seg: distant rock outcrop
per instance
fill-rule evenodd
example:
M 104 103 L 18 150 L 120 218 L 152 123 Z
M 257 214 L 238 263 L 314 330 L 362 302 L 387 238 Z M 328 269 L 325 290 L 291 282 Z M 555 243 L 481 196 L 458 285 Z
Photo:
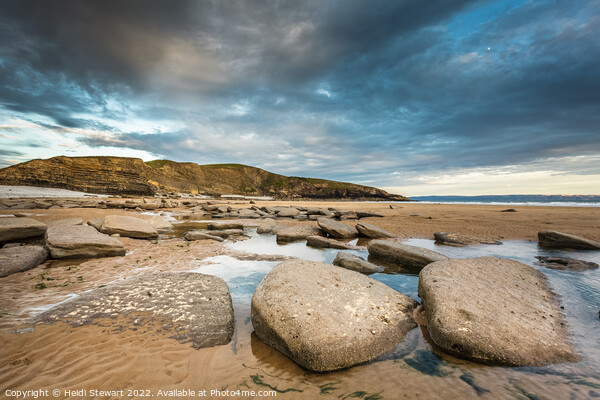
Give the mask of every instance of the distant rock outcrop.
M 167 160 L 158 160 L 147 162 L 137 158 L 117 157 L 67 157 L 61 156 L 43 160 L 38 159 L 11 166 L 0 170 L 0 185 L 22 185 L 68 189 L 91 193 L 141 195 L 151 195 L 162 192 L 202 193 L 210 195 L 233 194 L 263 196 L 270 196 L 278 198 L 337 198 L 406 201 L 406 197 L 390 194 L 380 189 L 354 184 L 318 179 L 284 176 L 253 167 L 239 164 L 226 164 L 200 165 L 193 163 L 180 163 Z M 141 205 L 145 209 L 153 208 L 156 204 L 149 200 Z

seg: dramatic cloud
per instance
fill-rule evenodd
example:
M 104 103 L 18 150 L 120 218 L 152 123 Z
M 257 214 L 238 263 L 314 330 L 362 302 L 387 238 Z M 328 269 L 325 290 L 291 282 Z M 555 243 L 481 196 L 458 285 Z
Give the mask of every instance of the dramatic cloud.
M 191 1 L 65 1 L 42 2 L 4 1 L 0 21 L 0 166 L 51 155 L 123 155 L 203 163 L 240 162 L 282 173 L 354 181 L 411 194 L 465 193 L 470 183 L 470 192 L 582 192 L 598 194 L 597 175 L 600 170 L 600 5 L 597 1 L 446 1 L 351 2 Z M 499 180 L 519 180 L 519 189 L 484 184 Z M 580 183 L 577 188 L 567 187 L 569 177 Z

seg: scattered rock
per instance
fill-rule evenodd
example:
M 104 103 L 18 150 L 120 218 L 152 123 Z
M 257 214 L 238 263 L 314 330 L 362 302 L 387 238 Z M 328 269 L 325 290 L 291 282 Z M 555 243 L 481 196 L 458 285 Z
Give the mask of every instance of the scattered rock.
M 358 219 L 370 217 L 384 217 L 383 215 L 371 212 L 364 212 L 358 211 L 357 210 L 356 215 Z
M 159 216 L 154 216 L 149 222 L 159 234 L 162 233 L 166 233 L 172 231 L 174 227 L 173 226 L 166 218 Z
M 78 225 L 72 226 L 60 226 L 48 228 L 46 235 L 46 244 L 53 258 L 75 258 L 123 256 L 126 252 L 121 242 L 117 239 L 101 233 L 91 226 Z
M 333 266 L 334 265 L 351 270 L 365 274 L 370 274 L 380 272 L 384 269 L 369 262 L 360 257 L 353 254 L 347 253 L 339 252 L 333 262 Z
M 323 236 L 324 234 L 322 230 L 316 227 L 309 225 L 297 225 L 288 227 L 282 229 L 277 232 L 277 241 L 284 242 L 290 242 L 300 240 L 304 240 L 310 236 Z
M 5 277 L 14 273 L 25 271 L 34 268 L 45 261 L 47 259 L 48 253 L 46 248 L 42 246 L 36 246 L 27 245 L 23 246 L 4 247 L 0 249 L 0 278 Z
M 441 244 L 457 246 L 466 246 L 476 244 L 488 244 L 499 245 L 503 243 L 497 240 L 487 239 L 483 239 L 460 234 L 456 233 L 442 232 L 435 232 L 434 235 L 436 243 Z
M 87 223 L 87 225 L 91 226 L 98 230 L 99 231 L 101 230 L 102 226 L 104 223 L 104 218 L 100 218 L 98 219 L 88 220 Z
M 401 266 L 411 268 L 422 268 L 432 262 L 445 260 L 449 258 L 434 251 L 415 246 L 401 244 L 400 242 L 388 240 L 372 240 L 368 245 L 368 249 L 369 253 L 373 258 L 400 264 Z
M 104 222 L 101 228 L 101 233 L 112 234 L 117 233 L 124 237 L 138 238 L 142 239 L 153 238 L 158 238 L 158 231 L 147 221 L 134 217 L 115 215 L 109 215 L 104 218 Z
M 50 221 L 46 223 L 48 227 L 61 226 L 82 225 L 83 223 L 83 219 L 79 218 L 68 218 L 66 219 L 62 219 L 58 220 Z
M 358 232 L 356 228 L 333 220 L 329 218 L 318 218 L 317 222 L 321 229 L 331 236 L 337 238 L 353 238 L 358 236 Z
M 244 218 L 253 219 L 260 218 L 261 214 L 253 210 L 249 209 L 238 209 L 237 212 L 239 218 Z
M 298 209 L 291 207 L 287 208 L 284 208 L 279 211 L 277 215 L 279 217 L 292 217 L 297 216 L 301 213 L 300 212 Z
M 427 328 L 433 341 L 444 350 L 460 357 L 487 363 L 497 363 L 514 366 L 537 366 L 568 361 L 576 361 L 578 357 L 570 342 L 568 329 L 559 307 L 556 295 L 552 293 L 543 274 L 531 267 L 516 261 L 491 257 L 483 257 L 472 259 L 451 259 L 430 264 L 421 271 L 419 278 L 419 294 L 423 301 L 427 322 Z
M 539 246 L 547 248 L 564 248 L 586 250 L 600 250 L 600 242 L 580 237 L 575 235 L 553 231 L 540 231 L 538 234 Z
M 354 250 L 361 249 L 365 249 L 360 247 L 352 245 L 333 239 L 320 236 L 309 236 L 305 239 L 307 240 L 307 245 L 311 247 L 322 248 L 347 249 Z
M 0 243 L 2 242 L 39 236 L 43 236 L 47 229 L 47 225 L 30 218 L 24 217 L 7 217 L 3 218 L 0 218 Z
M 404 339 L 407 333 L 416 327 L 411 315 L 417 304 L 413 299 L 395 291 L 382 283 L 361 274 L 331 265 L 303 260 L 290 260 L 278 264 L 267 274 L 254 293 L 251 304 L 251 319 L 258 338 L 281 352 L 308 370 L 322 372 L 341 369 L 370 360 L 393 349 L 398 342 Z
M 234 229 L 243 230 L 245 226 L 241 223 L 229 222 L 218 222 L 220 223 L 212 222 L 208 222 L 207 225 L 207 229 L 210 230 L 221 230 Z
M 33 213 L 23 212 L 21 213 L 14 213 L 14 216 L 17 217 L 21 218 L 26 217 L 33 217 L 37 214 Z
M 219 242 L 223 242 L 224 238 L 217 236 L 209 234 L 207 231 L 201 230 L 193 230 L 189 231 L 184 234 L 184 238 L 189 241 L 202 240 L 214 240 Z
M 183 342 L 191 342 L 194 348 L 200 348 L 226 344 L 230 342 L 234 329 L 234 318 L 231 298 L 228 286 L 223 280 L 215 276 L 196 273 L 158 273 L 135 277 L 94 290 L 59 305 L 41 314 L 37 319 L 42 322 L 64 322 L 76 325 L 92 324 L 96 318 L 109 318 L 119 314 L 135 319 L 139 325 L 142 318 L 144 323 L 168 320 L 172 322 L 161 326 L 174 334 L 172 336 Z M 149 315 L 144 319 L 143 314 Z
M 144 198 L 141 204 L 139 204 L 139 207 L 145 210 L 155 210 L 161 207 L 163 203 L 160 199 L 154 199 L 152 200 Z
M 275 234 L 282 229 L 284 229 L 288 227 L 285 225 L 278 224 L 275 220 L 271 218 L 267 218 L 259 225 L 257 229 L 257 233 L 262 234 Z
M 360 234 L 369 238 L 391 238 L 396 236 L 383 229 L 378 227 L 375 225 L 363 222 L 356 223 L 356 228 Z
M 543 266 L 550 269 L 567 270 L 578 271 L 592 269 L 596 269 L 600 266 L 597 263 L 570 258 L 564 257 L 536 256 L 539 261 L 537 265 Z

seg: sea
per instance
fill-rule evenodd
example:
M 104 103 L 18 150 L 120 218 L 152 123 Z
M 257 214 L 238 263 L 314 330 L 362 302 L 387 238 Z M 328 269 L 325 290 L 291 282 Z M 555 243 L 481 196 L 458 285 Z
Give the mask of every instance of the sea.
M 411 196 L 410 200 L 431 204 L 475 204 L 533 206 L 554 206 L 577 207 L 600 207 L 600 195 L 481 195 L 477 196 Z

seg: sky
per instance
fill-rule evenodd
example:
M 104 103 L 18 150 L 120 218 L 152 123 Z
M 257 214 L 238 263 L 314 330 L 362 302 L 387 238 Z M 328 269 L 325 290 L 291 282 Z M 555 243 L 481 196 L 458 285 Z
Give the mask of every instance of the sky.
M 600 0 L 472 1 L 463 0 L 217 1 L 92 0 L 52 1 L 7 0 L 0 3 L 0 168 L 36 158 L 103 155 L 161 159 L 200 163 L 243 163 L 286 175 L 340 180 L 384 188 L 393 193 L 409 195 L 548 194 L 600 194 Z

